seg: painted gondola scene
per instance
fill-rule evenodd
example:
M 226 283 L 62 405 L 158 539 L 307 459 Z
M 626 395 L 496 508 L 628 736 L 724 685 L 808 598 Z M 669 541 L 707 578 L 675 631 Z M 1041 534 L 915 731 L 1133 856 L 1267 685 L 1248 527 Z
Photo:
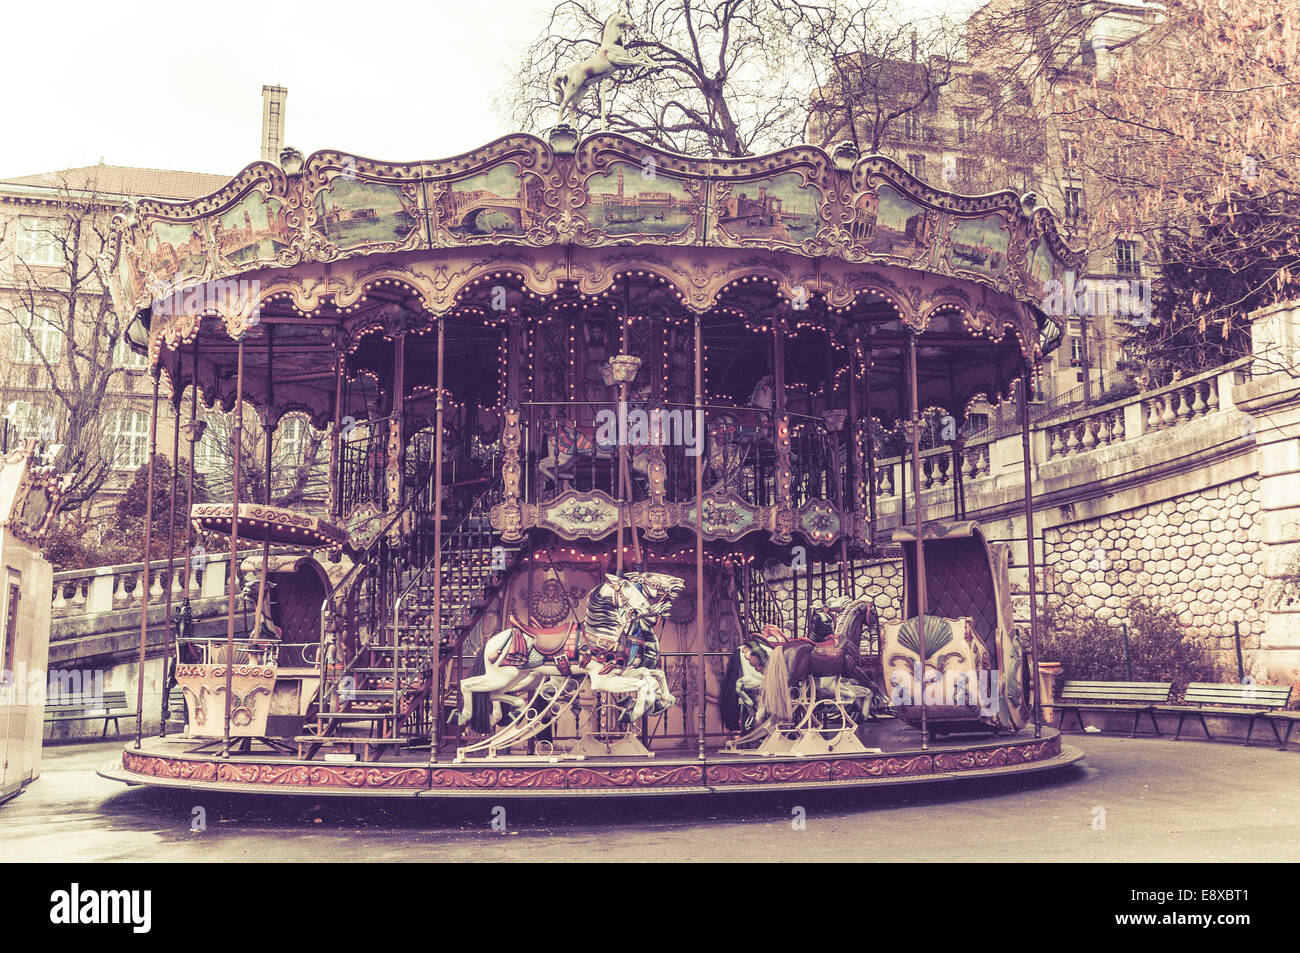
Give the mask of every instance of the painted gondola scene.
M 359 22 L 354 64 L 312 64 L 370 89 L 352 112 L 310 100 L 301 137 L 285 133 L 286 88 L 263 87 L 261 156 L 218 175 L 122 170 L 94 203 L 103 247 L 59 256 L 31 211 L 91 202 L 53 199 L 48 176 L 2 182 L 0 246 L 31 283 L 13 325 L 14 397 L 0 408 L 0 536 L 4 544 L 4 811 L 79 779 L 97 786 L 102 815 L 132 831 L 181 802 L 240 818 L 345 811 L 366 838 L 397 818 L 473 818 L 496 806 L 641 831 L 661 815 L 701 832 L 767 812 L 832 804 L 854 843 L 925 860 L 996 829 L 980 858 L 1029 859 L 1061 815 L 1070 854 L 1103 859 L 1075 838 L 1098 805 L 1164 828 L 1143 798 L 1196 770 L 1225 798 L 1233 777 L 1294 756 L 1300 398 L 1286 369 L 1300 326 L 1287 266 L 1232 324 L 1194 317 L 1220 300 L 1191 279 L 1187 308 L 1151 272 L 1169 253 L 1070 184 L 1054 193 L 1023 129 L 984 135 L 974 98 L 1003 82 L 997 110 L 1062 103 L 985 64 L 1015 32 L 988 3 L 946 33 L 922 17 L 877 57 L 884 21 L 858 3 L 516 3 L 543 18 L 527 25 L 474 8 L 420 13 L 382 44 Z M 1069 126 L 1062 169 L 1091 175 L 1107 155 Z M 1121 3 L 1096 14 L 1095 34 L 1166 23 Z M 60 301 L 119 326 L 59 339 Z M 47 685 L 48 700 L 14 692 L 18 662 Z M 1244 742 L 1216 776 L 1204 752 L 1227 739 Z M 103 420 L 67 395 L 99 389 Z M 687 854 L 718 857 L 726 845 L 701 835 Z M 424 77 L 404 90 L 364 66 Z M 437 833 L 447 851 L 469 850 L 449 825 Z M 481 85 L 502 69 L 515 74 L 504 93 Z M 1063 65 L 1035 82 L 1077 82 Z M 100 378 L 85 369 L 99 351 L 110 355 Z M 1118 235 L 1099 253 L 1091 225 Z M 449 46 L 458 74 L 431 52 Z

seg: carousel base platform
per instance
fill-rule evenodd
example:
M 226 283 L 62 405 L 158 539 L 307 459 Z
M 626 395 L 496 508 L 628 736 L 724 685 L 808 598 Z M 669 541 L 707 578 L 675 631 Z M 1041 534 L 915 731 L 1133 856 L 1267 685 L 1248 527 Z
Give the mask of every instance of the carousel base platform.
M 231 754 L 227 759 L 209 750 L 196 753 L 197 740 L 178 737 L 146 739 L 139 749 L 128 744 L 119 760 L 98 770 L 101 777 L 134 785 L 245 794 L 459 798 L 496 797 L 682 796 L 761 791 L 840 789 L 897 784 L 936 783 L 1052 770 L 1075 763 L 1084 756 L 1079 749 L 1063 744 L 1059 731 L 1045 726 L 1037 739 L 1031 729 L 1012 735 L 935 738 L 926 751 L 920 748 L 919 733 L 889 718 L 869 726 L 866 740 L 881 752 L 817 756 L 759 756 L 709 749 L 701 761 L 693 748 L 661 749 L 651 758 L 588 757 L 584 759 L 499 758 L 429 763 L 427 752 L 404 752 L 373 762 L 306 761 L 272 751 Z

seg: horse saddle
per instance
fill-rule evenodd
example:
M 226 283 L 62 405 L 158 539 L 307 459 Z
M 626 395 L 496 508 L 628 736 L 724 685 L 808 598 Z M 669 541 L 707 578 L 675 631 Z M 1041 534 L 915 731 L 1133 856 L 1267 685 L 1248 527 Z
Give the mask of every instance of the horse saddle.
M 517 640 L 522 640 L 523 634 L 533 638 L 533 647 L 542 655 L 546 657 L 554 656 L 563 651 L 576 635 L 577 623 L 573 621 L 550 627 L 526 624 L 512 614 L 511 623 Z
M 838 645 L 838 639 L 833 637 L 825 642 L 814 643 L 813 654 L 829 658 L 837 658 L 841 656 L 843 652 L 843 648 Z

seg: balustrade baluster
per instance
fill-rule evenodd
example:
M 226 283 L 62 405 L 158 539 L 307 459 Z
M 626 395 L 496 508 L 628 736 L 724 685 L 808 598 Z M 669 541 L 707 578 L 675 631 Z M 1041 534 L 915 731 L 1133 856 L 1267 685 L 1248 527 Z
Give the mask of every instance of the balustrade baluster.
M 1218 377 L 1206 381 L 1208 394 L 1207 399 L 1207 413 L 1213 413 L 1217 411 L 1220 405 L 1218 390 Z
M 1177 418 L 1174 408 L 1174 395 L 1168 392 L 1162 399 L 1163 408 L 1161 414 L 1161 424 L 1165 427 L 1171 426 Z
M 1077 453 L 1079 449 L 1079 443 L 1076 425 L 1069 425 L 1067 428 L 1067 436 L 1065 450 L 1066 455 Z
M 1083 435 L 1081 441 L 1081 450 L 1084 452 L 1091 450 L 1097 445 L 1097 439 L 1094 434 L 1091 419 L 1085 419 L 1082 424 Z
M 1051 440 L 1049 450 L 1049 459 L 1058 457 L 1064 455 L 1064 446 L 1062 440 L 1062 432 L 1060 428 L 1054 428 L 1051 432 Z
M 1096 436 L 1098 445 L 1104 447 L 1108 445 L 1111 441 L 1110 426 L 1110 416 L 1107 414 L 1103 414 L 1096 418 L 1097 424 Z
M 1192 412 L 1188 404 L 1186 388 L 1179 388 L 1176 393 L 1177 397 L 1176 416 L 1179 421 L 1184 421 L 1191 418 Z
M 1191 408 L 1192 415 L 1196 417 L 1203 416 L 1208 408 L 1202 394 L 1201 385 L 1198 384 L 1193 386 L 1194 399 Z
M 1124 441 L 1125 435 L 1124 412 L 1122 408 L 1115 413 L 1113 422 L 1112 437 L 1112 442 Z
M 1147 402 L 1148 414 L 1146 424 L 1147 432 L 1157 431 L 1162 426 L 1161 419 L 1161 415 L 1158 409 L 1158 399 L 1152 398 Z

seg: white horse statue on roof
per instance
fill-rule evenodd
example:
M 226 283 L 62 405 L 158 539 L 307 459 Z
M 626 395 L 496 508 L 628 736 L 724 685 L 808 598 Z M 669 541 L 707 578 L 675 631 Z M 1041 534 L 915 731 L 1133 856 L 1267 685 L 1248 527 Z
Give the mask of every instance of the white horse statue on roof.
M 608 99 L 600 95 L 599 85 L 604 76 L 616 69 L 636 67 L 658 68 L 659 64 L 651 58 L 628 51 L 623 44 L 624 34 L 633 28 L 634 24 L 625 14 L 617 13 L 606 19 L 600 46 L 594 55 L 556 74 L 552 81 L 552 87 L 558 97 L 560 122 L 564 121 L 566 115 L 576 116 L 578 103 L 590 88 L 595 88 L 601 111 L 601 129 L 608 128 Z

